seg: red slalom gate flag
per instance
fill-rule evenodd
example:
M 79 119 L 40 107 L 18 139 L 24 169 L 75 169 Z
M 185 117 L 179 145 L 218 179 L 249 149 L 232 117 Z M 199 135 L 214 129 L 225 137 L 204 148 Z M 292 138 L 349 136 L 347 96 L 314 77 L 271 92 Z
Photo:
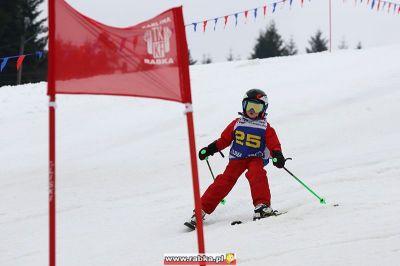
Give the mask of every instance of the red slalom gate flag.
M 81 14 L 63 0 L 55 0 L 54 46 L 52 52 L 53 67 L 49 75 L 49 81 L 55 83 L 49 87 L 48 94 L 95 94 L 150 97 L 187 103 L 191 103 L 187 45 L 182 12 L 182 7 L 172 8 L 153 18 L 137 25 L 125 28 L 118 28 L 105 25 Z
M 201 201 L 198 175 L 193 117 L 191 105 L 191 101 L 188 52 L 185 29 L 181 7 L 170 9 L 152 19 L 131 27 L 125 28 L 111 27 L 98 22 L 79 13 L 63 0 L 49 0 L 49 52 L 48 83 L 49 107 L 49 266 L 56 266 L 56 136 L 55 124 L 56 94 L 89 94 L 133 96 L 157 98 L 185 103 L 185 112 L 187 120 L 196 217 L 198 222 L 196 230 L 197 234 L 199 254 L 204 254 L 205 250 L 201 214 Z

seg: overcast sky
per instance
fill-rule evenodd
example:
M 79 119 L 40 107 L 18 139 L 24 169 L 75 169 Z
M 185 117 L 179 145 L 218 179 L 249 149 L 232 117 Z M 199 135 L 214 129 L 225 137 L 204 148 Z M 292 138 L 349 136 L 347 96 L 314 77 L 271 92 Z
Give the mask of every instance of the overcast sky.
M 193 32 L 193 27 L 187 27 L 188 46 L 194 59 L 201 61 L 203 55 L 210 55 L 213 61 L 225 61 L 230 49 L 232 49 L 234 56 L 244 59 L 248 58 L 252 51 L 260 31 L 265 29 L 270 21 L 274 20 L 279 32 L 286 41 L 292 36 L 301 54 L 308 45 L 308 40 L 318 29 L 322 30 L 324 37 L 329 38 L 329 0 L 304 0 L 304 5 L 301 9 L 300 0 L 294 0 L 291 9 L 288 0 L 285 5 L 279 4 L 274 14 L 272 12 L 271 4 L 265 20 L 260 9 L 258 13 L 257 20 L 250 12 L 246 24 L 243 14 L 239 15 L 238 27 L 234 26 L 234 17 L 230 17 L 225 30 L 221 19 L 214 32 L 214 22 L 209 22 L 206 33 L 202 33 L 202 25 L 198 26 L 197 32 Z M 79 0 L 68 0 L 66 1 L 80 12 L 98 21 L 111 26 L 122 27 L 130 26 L 155 16 L 165 10 L 175 6 L 183 5 L 185 24 L 214 18 L 270 4 L 278 0 L 204 0 L 200 1 L 188 0 L 148 1 L 126 0 L 99 0 L 95 1 Z M 345 0 L 332 0 L 332 48 L 336 50 L 343 38 L 350 48 L 354 48 L 360 40 L 364 48 L 400 43 L 400 15 L 391 11 L 387 12 L 388 4 L 381 12 L 373 11 L 366 5 L 368 0 Z M 47 1 L 45 2 L 43 15 L 47 15 Z M 391 2 L 400 4 L 400 0 L 390 0 Z

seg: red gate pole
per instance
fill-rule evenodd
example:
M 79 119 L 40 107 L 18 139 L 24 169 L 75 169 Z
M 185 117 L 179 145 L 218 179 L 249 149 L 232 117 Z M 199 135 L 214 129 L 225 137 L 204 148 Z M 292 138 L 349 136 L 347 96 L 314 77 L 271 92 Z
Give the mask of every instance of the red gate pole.
M 55 134 L 55 124 L 56 120 L 55 116 L 56 100 L 54 69 L 55 55 L 55 0 L 48 0 L 49 39 L 48 62 L 48 94 L 50 98 L 49 101 L 49 266 L 56 266 L 56 192 L 56 154 L 55 141 L 56 143 Z
M 178 58 L 180 69 L 180 77 L 182 89 L 183 102 L 185 105 L 185 113 L 187 118 L 187 122 L 189 138 L 189 144 L 191 160 L 192 178 L 194 197 L 195 208 L 196 226 L 199 254 L 205 254 L 205 249 L 203 227 L 202 212 L 199 181 L 196 150 L 193 117 L 192 101 L 191 96 L 190 84 L 189 61 L 188 48 L 187 44 L 185 28 L 183 27 L 184 23 L 182 13 L 181 11 L 179 14 L 175 15 L 176 23 L 181 26 L 176 27 L 179 31 L 182 40 L 178 41 L 179 50 L 181 54 Z M 205 263 L 200 262 L 201 266 Z
M 56 177 L 55 166 L 56 162 L 55 157 L 55 107 L 55 95 L 51 95 L 49 105 L 49 266 L 56 266 L 56 192 Z
M 189 141 L 191 160 L 192 175 L 195 206 L 196 226 L 198 245 L 199 254 L 204 254 L 205 252 L 204 238 L 203 229 L 202 210 L 201 203 L 199 181 L 198 174 L 197 159 L 197 155 L 196 151 L 194 130 L 192 104 L 185 104 L 186 108 L 185 112 L 187 117 L 187 121 L 189 136 Z

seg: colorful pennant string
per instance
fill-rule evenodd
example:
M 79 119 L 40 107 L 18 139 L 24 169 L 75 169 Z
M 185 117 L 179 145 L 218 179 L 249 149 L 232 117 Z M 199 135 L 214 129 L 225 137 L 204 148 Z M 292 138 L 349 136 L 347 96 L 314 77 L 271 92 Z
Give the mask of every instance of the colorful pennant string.
M 193 23 L 185 25 L 187 27 L 192 25 L 196 25 L 199 23 L 203 23 L 204 26 L 204 21 L 209 21 L 213 20 L 213 21 L 221 19 L 224 19 L 224 27 L 225 29 L 229 17 L 234 16 L 235 18 L 235 26 L 237 26 L 239 21 L 239 17 L 242 13 L 245 19 L 245 24 L 247 21 L 249 12 L 253 12 L 254 19 L 256 19 L 258 15 L 258 9 L 263 9 L 263 13 L 264 17 L 265 18 L 267 14 L 267 5 L 263 5 L 265 6 L 258 7 L 251 9 L 249 9 L 231 14 L 202 21 L 193 22 Z M 271 4 L 276 6 L 274 7 L 276 8 L 277 4 L 284 3 L 288 0 L 280 0 L 273 3 Z M 291 0 L 292 3 L 293 0 Z M 195 28 L 194 31 L 196 31 Z M 298 0 L 301 1 L 303 0 Z
M 207 22 L 213 20 L 214 22 L 214 31 L 217 27 L 217 21 L 220 19 L 224 19 L 224 29 L 225 29 L 229 20 L 229 17 L 234 16 L 235 20 L 235 27 L 238 26 L 239 18 L 243 13 L 244 19 L 244 23 L 247 23 L 248 17 L 249 12 L 253 11 L 254 20 L 256 20 L 258 15 L 258 10 L 262 8 L 263 12 L 264 18 L 266 18 L 268 9 L 268 5 L 271 5 L 272 10 L 271 13 L 276 13 L 278 5 L 281 5 L 281 10 L 285 5 L 288 0 L 280 0 L 263 6 L 250 9 L 219 17 L 213 19 L 209 19 L 199 22 L 195 22 L 184 26 L 187 27 L 192 25 L 194 26 L 194 30 L 196 33 L 196 27 L 198 23 L 203 23 L 203 33 L 206 29 Z M 358 2 L 363 4 L 363 1 L 373 10 L 376 6 L 376 10 L 379 11 L 384 10 L 387 6 L 387 11 L 389 14 L 392 9 L 394 13 L 400 14 L 400 3 L 390 1 L 382 0 L 366 0 L 368 1 L 360 0 L 353 0 L 356 6 Z M 304 5 L 304 0 L 298 0 L 302 8 Z M 290 9 L 292 7 L 294 0 L 289 0 Z M 347 0 L 343 0 L 343 4 L 347 2 Z M 307 1 L 311 3 L 311 0 Z
M 3 71 L 7 65 L 10 60 L 10 59 L 14 59 L 17 58 L 17 60 L 16 67 L 18 71 L 21 67 L 26 57 L 32 56 L 36 56 L 39 60 L 43 58 L 44 52 L 42 51 L 36 51 L 36 52 L 28 54 L 19 55 L 15 56 L 11 56 L 0 58 L 0 72 L 4 72 Z

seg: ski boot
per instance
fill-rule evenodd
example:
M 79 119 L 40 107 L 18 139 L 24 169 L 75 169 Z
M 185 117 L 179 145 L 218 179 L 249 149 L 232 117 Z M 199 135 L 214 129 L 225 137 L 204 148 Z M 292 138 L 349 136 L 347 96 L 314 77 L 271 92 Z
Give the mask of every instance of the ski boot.
M 270 205 L 264 204 L 257 204 L 257 205 L 254 210 L 253 221 L 259 219 L 260 219 L 271 216 L 275 215 L 275 213 L 273 209 L 272 209 Z
M 186 222 L 183 224 L 192 230 L 195 230 L 196 228 L 196 220 L 195 211 L 193 211 L 193 214 L 190 221 L 188 222 Z M 206 214 L 202 209 L 202 219 L 205 220 L 205 216 Z

